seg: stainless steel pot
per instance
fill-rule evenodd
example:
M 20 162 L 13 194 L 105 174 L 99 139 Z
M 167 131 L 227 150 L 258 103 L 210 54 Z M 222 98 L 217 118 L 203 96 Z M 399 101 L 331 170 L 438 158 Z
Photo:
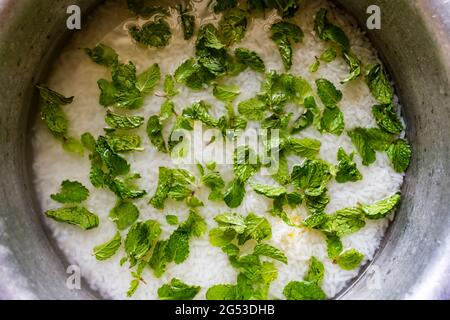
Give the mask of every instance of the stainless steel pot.
M 409 298 L 450 299 L 450 82 L 450 2 L 439 0 L 337 0 L 337 2 L 355 16 L 364 29 L 367 17 L 366 8 L 374 3 L 381 8 L 381 29 L 368 32 L 394 78 L 404 109 L 404 116 L 408 125 L 407 135 L 413 147 L 413 157 L 403 188 L 403 200 L 399 211 L 375 259 L 346 291 L 336 298 L 349 299 L 402 299 Z M 67 34 L 65 26 L 67 6 L 77 3 L 86 13 L 98 4 L 99 0 L 0 0 L 0 280 L 0 298 L 75 299 L 97 298 L 83 285 L 84 290 L 68 290 L 66 286 L 66 264 L 63 257 L 53 245 L 41 220 L 41 214 L 34 209 L 27 148 L 29 143 L 28 128 L 37 108 L 34 86 L 48 65 L 52 54 L 56 52 Z

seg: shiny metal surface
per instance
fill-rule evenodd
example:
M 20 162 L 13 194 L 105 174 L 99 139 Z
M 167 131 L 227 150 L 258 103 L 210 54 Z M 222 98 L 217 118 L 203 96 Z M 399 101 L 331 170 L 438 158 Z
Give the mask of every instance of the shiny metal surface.
M 387 235 L 383 246 L 372 263 L 348 289 L 337 297 L 343 299 L 403 299 L 407 298 L 450 299 L 450 141 L 450 2 L 437 0 L 372 0 L 337 0 L 337 2 L 355 16 L 364 28 L 367 17 L 366 10 L 368 5 L 375 4 L 380 7 L 382 16 L 381 30 L 367 31 L 395 80 L 404 109 L 404 115 L 408 125 L 407 135 L 414 149 L 413 158 L 403 188 L 403 201 L 395 220 Z M 67 5 L 77 4 L 87 12 L 99 1 L 79 0 L 38 1 L 34 0 L 0 0 L 0 125 L 0 298 L 71 299 L 85 299 L 96 298 L 95 294 L 88 291 L 85 283 L 82 290 L 68 290 L 66 286 L 66 263 L 52 242 L 41 222 L 41 214 L 34 209 L 27 160 L 27 130 L 30 119 L 36 109 L 33 85 L 37 82 L 48 65 L 50 58 L 64 37 Z

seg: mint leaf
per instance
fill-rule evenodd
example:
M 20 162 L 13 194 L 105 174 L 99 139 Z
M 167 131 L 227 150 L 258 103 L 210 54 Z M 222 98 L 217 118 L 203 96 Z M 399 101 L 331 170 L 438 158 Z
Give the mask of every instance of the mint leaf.
M 328 48 L 322 52 L 319 58 L 320 58 L 320 60 L 327 62 L 331 62 L 336 59 L 337 54 L 336 50 L 333 48 Z
M 47 104 L 59 106 L 70 104 L 73 102 L 74 97 L 66 97 L 59 93 L 50 89 L 46 86 L 41 84 L 35 86 L 39 89 L 39 93 L 42 100 Z
M 240 102 L 238 105 L 238 112 L 242 115 L 249 120 L 261 120 L 263 119 L 266 108 L 266 107 L 265 103 L 258 98 L 256 97 L 257 98 L 253 98 Z
M 315 158 L 318 154 L 320 150 L 321 144 L 322 143 L 318 140 L 313 139 L 309 138 L 300 138 L 290 137 L 289 140 L 289 147 L 288 145 L 289 151 L 290 151 L 299 156 L 307 158 Z
M 322 102 L 326 107 L 330 108 L 334 108 L 342 99 L 342 92 L 335 87 L 333 83 L 326 79 L 321 78 L 316 80 L 317 92 Z
M 386 72 L 381 64 L 376 64 L 368 67 L 365 75 L 368 86 L 372 94 L 379 103 L 384 104 L 390 104 L 393 99 L 393 90 Z
M 70 224 L 75 225 L 85 230 L 96 228 L 99 224 L 99 220 L 98 216 L 92 213 L 83 207 L 75 206 L 74 207 L 62 208 L 55 210 L 49 210 L 45 212 L 46 216 L 56 221 Z
M 121 236 L 119 232 L 117 232 L 115 236 L 109 241 L 101 245 L 94 247 L 93 252 L 97 260 L 102 261 L 106 260 L 110 258 L 116 253 L 119 248 L 121 244 Z
M 326 41 L 330 41 L 340 46 L 344 51 L 348 51 L 350 48 L 350 42 L 348 38 L 341 28 L 333 24 L 328 20 L 327 16 L 328 10 L 321 8 L 317 13 L 315 17 L 314 24 L 314 29 L 316 33 L 320 39 Z
M 40 115 L 41 119 L 44 121 L 48 128 L 55 137 L 63 137 L 67 134 L 68 128 L 68 120 L 66 115 L 62 109 L 59 105 L 51 104 L 47 104 L 42 107 Z
M 364 255 L 360 253 L 356 250 L 355 249 L 351 249 L 346 251 L 336 258 L 336 263 L 342 268 L 340 269 L 348 270 L 352 270 L 358 268 L 364 258 Z
M 398 139 L 390 145 L 386 152 L 389 158 L 393 165 L 395 171 L 401 173 L 405 172 L 409 165 L 412 153 L 411 148 L 407 141 L 402 139 Z
M 141 140 L 139 136 L 134 134 L 119 134 L 112 132 L 106 136 L 107 141 L 112 150 L 116 153 L 124 153 L 134 151 L 141 151 L 145 150 L 141 147 Z
M 293 51 L 292 47 L 293 43 L 297 43 L 302 41 L 304 34 L 301 28 L 298 26 L 288 22 L 283 21 L 276 23 L 271 26 L 271 39 L 277 44 L 285 69 L 288 70 L 291 68 L 292 64 Z
M 124 230 L 131 226 L 138 219 L 139 215 L 139 211 L 137 207 L 133 203 L 121 200 L 119 200 L 115 206 L 111 210 L 109 214 L 109 219 L 114 222 L 119 230 Z
M 108 110 L 106 115 L 105 118 L 105 122 L 111 127 L 115 129 L 135 129 L 141 127 L 144 122 L 144 117 L 140 116 L 125 116 L 114 113 L 112 111 Z
M 261 168 L 261 164 L 257 155 L 250 147 L 246 146 L 239 146 L 234 150 L 233 159 L 233 167 L 235 178 L 244 183 L 245 183 Z
M 240 90 L 238 86 L 234 85 L 220 85 L 216 84 L 214 87 L 213 91 L 213 95 L 218 99 L 224 102 L 233 102 L 237 97 L 240 93 Z
M 214 219 L 218 224 L 219 228 L 224 229 L 230 229 L 234 230 L 237 234 L 241 234 L 245 232 L 246 228 L 245 218 L 242 215 L 234 213 L 231 213 L 227 214 L 222 214 L 215 217 Z
M 320 61 L 316 56 L 315 59 L 313 63 L 308 67 L 309 72 L 311 73 L 315 73 L 319 70 L 320 66 Z
M 227 11 L 223 14 L 222 18 L 219 22 L 218 29 L 218 35 L 222 43 L 228 46 L 240 41 L 244 38 L 247 28 L 248 23 L 247 14 L 244 10 L 238 9 L 232 9 Z
M 245 187 L 244 183 L 239 180 L 234 180 L 227 188 L 224 193 L 223 198 L 228 207 L 232 208 L 236 208 L 239 207 L 243 200 L 245 195 Z
M 309 196 L 319 196 L 326 190 L 326 186 L 328 182 L 332 176 L 332 169 L 331 165 L 322 160 L 314 160 L 306 159 L 301 166 L 298 165 L 294 166 L 291 176 L 292 181 L 295 186 L 304 190 L 305 194 Z
M 315 283 L 307 282 L 291 281 L 284 287 L 283 293 L 288 300 L 326 300 L 326 295 L 320 287 Z
M 118 64 L 118 55 L 114 49 L 104 44 L 101 43 L 92 49 L 86 48 L 85 50 L 86 54 L 90 57 L 92 61 L 100 65 L 106 66 L 107 67 L 111 67 L 117 64 Z
M 341 83 L 345 83 L 356 79 L 360 76 L 361 72 L 361 62 L 358 58 L 357 56 L 352 53 L 348 52 L 344 52 L 343 55 L 345 61 L 349 66 L 350 71 L 349 74 L 345 79 L 341 81 Z
M 362 159 L 363 165 L 367 166 L 376 161 L 376 155 L 375 151 L 385 151 L 393 141 L 393 137 L 389 134 L 388 134 L 377 128 L 359 128 L 359 127 L 347 132 L 348 135 L 351 139 Z
M 280 15 L 284 18 L 293 17 L 298 10 L 300 6 L 301 0 L 247 0 L 250 9 L 254 9 L 259 11 L 263 11 L 267 9 L 276 9 Z
M 84 155 L 84 149 L 82 143 L 77 139 L 69 137 L 64 137 L 63 140 L 62 145 L 64 150 L 69 152 L 76 153 L 82 156 Z
M 372 113 L 379 127 L 385 131 L 392 134 L 399 135 L 403 130 L 403 126 L 397 114 L 394 110 L 394 106 L 392 103 L 388 105 L 374 105 L 372 108 Z
M 345 126 L 344 116 L 342 112 L 339 108 L 336 107 L 332 109 L 328 108 L 324 110 L 320 124 L 321 130 L 322 131 L 337 135 L 341 135 L 344 130 Z
M 143 95 L 147 95 L 152 92 L 155 87 L 159 84 L 161 77 L 161 73 L 159 65 L 155 63 L 137 77 L 136 87 Z
M 50 195 L 51 199 L 60 203 L 80 203 L 84 201 L 88 198 L 89 194 L 89 190 L 80 183 L 81 182 L 76 181 L 64 180 L 61 185 L 60 193 Z
M 179 222 L 178 217 L 179 216 L 173 215 L 166 215 L 166 221 L 168 224 L 173 226 L 178 225 Z
M 333 260 L 334 260 L 340 255 L 343 250 L 343 245 L 339 237 L 335 235 L 327 235 L 327 242 L 326 240 L 327 246 L 327 253 L 329 258 Z
M 160 236 L 161 230 L 160 226 L 158 222 L 154 220 L 148 220 L 145 222 L 137 222 L 131 226 L 129 230 L 124 243 L 126 252 L 129 258 L 136 260 L 143 258 L 152 247 L 154 243 L 158 238 Z
M 396 192 L 396 194 L 376 202 L 370 205 L 361 205 L 361 209 L 364 213 L 365 217 L 372 220 L 385 218 L 389 214 L 394 211 L 394 210 L 398 205 L 401 198 L 400 194 Z
M 226 284 L 219 284 L 211 287 L 207 290 L 206 295 L 206 299 L 209 300 L 237 300 L 236 295 L 237 297 L 236 289 L 237 291 L 236 285 Z
M 309 265 L 309 269 L 304 279 L 305 281 L 319 285 L 322 283 L 324 277 L 325 269 L 323 263 L 318 260 L 317 258 L 313 257 L 311 257 Z
M 264 73 L 265 71 L 265 66 L 264 62 L 257 53 L 248 49 L 242 48 L 237 48 L 235 51 L 235 55 L 238 60 L 245 65 L 254 71 Z
M 178 90 L 176 89 L 176 85 L 174 76 L 168 74 L 168 75 L 165 76 L 164 85 L 164 92 L 166 96 L 166 97 L 170 98 L 175 96 L 178 94 Z
M 160 117 L 156 115 L 153 115 L 148 119 L 146 131 L 149 138 L 151 142 L 156 148 L 157 150 L 161 152 L 166 153 L 168 152 L 167 147 L 162 134 L 163 127 L 161 121 Z
M 335 178 L 338 183 L 344 183 L 349 181 L 354 182 L 362 179 L 362 175 L 358 169 L 356 164 L 357 163 L 353 162 L 354 153 L 347 155 L 344 149 L 340 147 L 337 154 L 337 158 L 338 162 L 336 176 Z
M 128 173 L 130 169 L 130 166 L 127 161 L 116 153 L 110 146 L 106 137 L 101 136 L 97 138 L 96 147 L 96 151 L 105 165 L 107 166 L 109 170 L 111 175 L 114 176 L 123 175 Z
M 218 121 L 211 116 L 208 110 L 212 107 L 207 102 L 203 101 L 197 101 L 199 102 L 194 102 L 190 107 L 183 110 L 183 116 L 191 119 L 200 121 L 205 125 L 209 127 L 214 128 L 218 127 Z
M 303 130 L 313 124 L 320 129 L 320 124 L 321 116 L 320 111 L 315 101 L 314 97 L 309 96 L 304 99 L 304 104 L 305 108 L 303 114 L 299 116 L 299 117 L 294 123 L 291 130 L 291 133 L 296 133 Z
M 325 189 L 320 195 L 316 196 L 312 196 L 306 195 L 305 198 L 305 204 L 309 211 L 314 214 L 314 213 L 318 213 L 323 211 L 326 207 L 330 201 L 330 199 Z
M 183 32 L 184 38 L 185 40 L 189 40 L 194 35 L 195 27 L 195 16 L 188 14 L 188 10 L 187 7 L 183 6 L 183 4 L 179 4 L 181 5 L 177 5 L 177 9 L 180 15 L 182 28 L 183 28 Z
M 210 230 L 209 235 L 209 240 L 211 244 L 212 245 L 218 247 L 222 247 L 228 244 L 235 239 L 236 235 L 236 233 L 234 229 L 233 229 L 214 228 Z
M 339 210 L 330 215 L 327 215 L 327 219 L 325 223 L 319 227 L 319 230 L 323 231 L 330 234 L 334 234 L 339 237 L 340 237 L 354 233 L 358 231 L 365 226 L 364 215 L 363 211 L 358 208 L 345 208 L 340 210 Z
M 243 244 L 247 241 L 251 239 L 255 240 L 258 242 L 270 239 L 272 235 L 272 231 L 271 226 L 269 222 L 266 218 L 258 216 L 250 212 L 245 219 L 245 223 L 246 227 L 243 233 L 239 235 L 239 244 Z
M 157 14 L 160 15 L 165 16 L 169 15 L 168 9 L 160 6 L 152 6 L 152 1 L 144 0 L 127 0 L 127 6 L 130 11 L 139 16 L 144 18 L 148 18 L 152 16 Z
M 155 47 L 164 47 L 168 44 L 170 40 L 172 35 L 169 24 L 165 21 L 162 18 L 154 22 L 149 22 L 145 23 L 142 27 L 136 25 L 129 27 L 129 34 L 135 41 L 144 45 Z
M 273 199 L 277 198 L 286 194 L 287 192 L 286 188 L 282 187 L 273 186 L 258 184 L 252 184 L 251 186 L 256 193 L 263 195 L 269 198 Z
M 184 283 L 177 278 L 173 278 L 170 282 L 171 283 L 165 284 L 157 290 L 158 296 L 161 300 L 191 300 L 197 295 L 200 290 L 200 286 L 191 286 Z
M 95 150 L 95 146 L 96 142 L 94 137 L 89 132 L 85 132 L 87 133 L 82 134 L 81 138 L 81 142 L 84 147 L 88 150 L 92 152 L 96 151 Z
M 288 264 L 288 260 L 284 253 L 280 250 L 268 244 L 259 244 L 255 246 L 254 250 L 254 254 L 261 256 L 265 256 L 279 261 L 285 264 Z

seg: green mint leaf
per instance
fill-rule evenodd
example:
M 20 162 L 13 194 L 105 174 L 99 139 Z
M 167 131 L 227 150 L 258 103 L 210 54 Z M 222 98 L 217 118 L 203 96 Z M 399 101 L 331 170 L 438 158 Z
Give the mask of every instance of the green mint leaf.
M 36 86 L 38 88 L 40 95 L 41 99 L 47 104 L 49 104 L 59 106 L 70 104 L 73 102 L 74 97 L 66 97 L 61 94 L 57 92 L 52 90 L 46 86 L 41 84 Z
M 322 102 L 326 107 L 331 108 L 335 108 L 336 105 L 341 101 L 343 96 L 341 91 L 337 89 L 336 88 L 333 83 L 326 79 L 321 78 L 316 80 L 317 92 Z
M 96 228 L 99 224 L 99 220 L 98 216 L 92 213 L 83 207 L 75 206 L 74 207 L 62 208 L 55 210 L 49 210 L 45 212 L 46 216 L 56 221 L 70 224 L 75 225 L 85 230 Z
M 254 250 L 254 254 L 261 256 L 265 256 L 279 261 L 285 264 L 288 264 L 288 260 L 284 253 L 280 250 L 268 244 L 259 244 L 255 246 Z
M 247 15 L 246 11 L 239 9 L 232 9 L 225 12 L 222 18 L 219 22 L 218 29 L 218 34 L 221 42 L 229 46 L 237 42 L 241 41 L 244 37 L 247 29 L 248 21 Z
M 165 47 L 169 42 L 172 36 L 170 26 L 167 22 L 162 19 L 160 19 L 154 22 L 152 21 L 146 23 L 141 27 L 134 25 L 129 28 L 129 33 L 132 38 L 137 42 L 144 45 L 155 47 Z
M 92 152 L 95 152 L 95 146 L 96 142 L 94 137 L 93 137 L 91 133 L 87 132 L 81 135 L 81 142 L 84 147 L 88 150 Z
M 376 161 L 376 155 L 375 151 L 385 151 L 394 140 L 393 136 L 377 128 L 360 128 L 358 127 L 346 133 L 351 139 L 362 159 L 362 163 L 367 166 Z
M 173 215 L 166 215 L 166 221 L 168 224 L 173 226 L 178 225 L 179 222 L 178 217 L 179 216 Z
M 218 247 L 222 247 L 228 244 L 235 239 L 236 235 L 236 232 L 232 229 L 231 229 L 214 228 L 210 230 L 209 235 L 209 240 L 211 244 L 212 245 Z
M 315 59 L 313 63 L 308 67 L 309 72 L 312 73 L 316 73 L 319 69 L 321 64 L 319 59 L 316 56 Z
M 105 121 L 111 128 L 118 129 L 135 129 L 141 127 L 144 122 L 144 117 L 140 116 L 125 116 L 114 113 L 112 111 L 108 110 L 106 115 L 105 117 Z
M 338 162 L 336 176 L 335 178 L 338 183 L 354 182 L 362 179 L 362 175 L 359 171 L 355 162 L 353 162 L 354 153 L 348 155 L 342 147 L 338 148 L 337 158 Z
M 113 133 L 106 136 L 107 141 L 112 150 L 117 153 L 124 153 L 134 151 L 141 151 L 145 150 L 141 147 L 141 140 L 139 136 L 134 134 L 121 134 Z
M 293 17 L 298 10 L 300 6 L 301 0 L 247 0 L 250 9 L 261 11 L 268 9 L 276 9 L 280 15 L 284 18 Z
M 211 287 L 207 290 L 206 295 L 206 299 L 209 300 L 235 300 L 237 299 L 237 295 L 236 291 L 237 291 L 236 285 L 226 284 L 219 284 Z
M 289 151 L 290 151 L 299 156 L 312 159 L 316 157 L 320 151 L 321 143 L 319 140 L 308 138 L 300 138 L 290 137 L 289 140 L 289 147 L 288 145 Z
M 288 70 L 292 67 L 292 60 L 293 52 L 292 47 L 293 43 L 297 43 L 302 41 L 304 34 L 301 28 L 298 26 L 288 22 L 283 21 L 276 23 L 271 26 L 271 39 L 277 44 L 285 69 Z
M 226 230 L 230 229 L 234 230 L 237 234 L 241 234 L 245 232 L 246 228 L 245 218 L 242 215 L 234 213 L 227 213 L 229 214 L 225 214 L 217 215 L 214 219 L 218 224 L 220 229 L 226 229 Z
M 269 222 L 266 218 L 258 216 L 252 213 L 246 215 L 245 222 L 246 227 L 245 232 L 239 235 L 239 243 L 244 244 L 248 240 L 252 239 L 259 242 L 270 239 L 272 235 L 272 230 L 271 226 Z
M 144 0 L 127 0 L 127 5 L 129 10 L 135 14 L 141 17 L 145 18 L 149 18 L 154 15 L 158 14 L 159 15 L 165 16 L 169 15 L 169 11 L 165 8 L 160 6 L 154 6 L 152 5 L 152 1 Z
M 340 237 L 354 233 L 358 231 L 365 226 L 364 215 L 363 211 L 358 208 L 345 208 L 340 210 L 339 210 L 330 215 L 327 215 L 327 220 L 324 224 L 319 227 L 319 229 L 327 233 L 334 234 Z
M 256 193 L 263 195 L 269 198 L 274 199 L 284 195 L 286 195 L 287 191 L 286 188 L 282 187 L 273 186 L 258 184 L 252 184 L 251 186 Z
M 390 83 L 388 76 L 386 72 L 381 64 L 376 64 L 368 67 L 365 77 L 366 77 L 366 81 L 370 90 L 372 94 L 379 103 L 384 104 L 390 104 L 393 99 L 393 89 Z
M 393 165 L 395 171 L 401 173 L 405 172 L 409 165 L 412 154 L 411 148 L 407 141 L 402 139 L 398 139 L 390 145 L 386 152 L 389 158 Z
M 327 235 L 327 242 L 326 240 L 327 246 L 327 254 L 330 259 L 334 260 L 342 253 L 343 249 L 343 245 L 339 237 L 335 235 Z
M 314 29 L 316 33 L 321 40 L 333 42 L 341 47 L 344 51 L 348 51 L 350 48 L 350 42 L 348 38 L 341 28 L 333 24 L 328 20 L 327 16 L 328 10 L 321 8 L 317 13 L 315 17 L 314 24 Z
M 59 105 L 51 104 L 45 104 L 42 108 L 40 115 L 42 120 L 44 121 L 48 128 L 55 137 L 63 137 L 67 134 L 68 128 L 68 120 L 66 115 L 62 109 Z
M 189 40 L 194 35 L 195 27 L 195 16 L 188 14 L 188 8 L 180 4 L 181 5 L 177 5 L 177 9 L 180 15 L 182 28 L 183 28 L 183 35 L 185 40 Z
M 263 119 L 266 108 L 266 107 L 265 103 L 258 98 L 253 98 L 243 101 L 238 104 L 238 112 L 242 115 L 249 120 L 261 120 Z
M 144 257 L 151 248 L 160 235 L 161 231 L 160 225 L 157 221 L 153 220 L 148 220 L 145 222 L 137 222 L 131 226 L 126 237 L 124 244 L 126 253 L 131 259 L 138 260 Z
M 209 127 L 214 128 L 218 127 L 218 121 L 211 116 L 208 111 L 211 107 L 211 105 L 210 105 L 204 101 L 193 102 L 192 106 L 183 110 L 183 116 L 191 119 L 200 121 L 201 122 L 205 125 Z
M 220 85 L 216 84 L 214 87 L 213 91 L 213 95 L 218 99 L 224 102 L 232 102 L 237 98 L 240 93 L 240 90 L 238 86 L 234 85 Z
M 291 133 L 296 133 L 303 130 L 312 124 L 313 124 L 320 129 L 321 114 L 319 109 L 315 101 L 314 97 L 309 96 L 304 99 L 304 103 L 305 107 L 303 114 L 295 121 L 291 130 Z
M 200 286 L 191 286 L 184 283 L 177 278 L 173 278 L 170 282 L 171 283 L 165 284 L 157 290 L 158 296 L 161 300 L 191 300 L 197 295 L 200 290 Z
M 69 137 L 64 137 L 63 139 L 62 146 L 63 144 L 63 149 L 68 152 L 76 153 L 82 156 L 84 155 L 84 148 L 81 142 L 77 139 Z
M 320 287 L 315 283 L 307 282 L 291 281 L 284 287 L 283 293 L 288 300 L 326 300 L 326 295 Z
M 233 156 L 233 167 L 235 178 L 244 183 L 245 183 L 261 168 L 261 164 L 257 155 L 250 147 L 246 146 L 238 146 L 235 150 Z
M 396 194 L 376 202 L 370 205 L 361 205 L 361 208 L 366 218 L 373 220 L 385 218 L 387 215 L 394 211 L 394 209 L 398 206 L 401 196 L 398 192 Z
M 319 287 L 322 282 L 324 277 L 325 269 L 323 263 L 318 260 L 317 258 L 313 257 L 311 257 L 308 271 L 304 279 L 304 280 L 308 282 L 317 284 Z
M 385 131 L 392 134 L 399 135 L 403 130 L 403 126 L 397 114 L 394 110 L 393 103 L 388 105 L 374 105 L 372 108 L 372 113 L 379 127 Z
M 129 182 L 120 180 L 119 178 L 112 178 L 108 176 L 105 179 L 104 184 L 121 199 L 123 200 L 128 199 L 137 199 L 142 197 L 146 195 L 146 191 L 142 190 L 136 190 L 134 186 L 132 186 Z
M 80 203 L 84 201 L 88 198 L 89 194 L 89 190 L 80 183 L 81 182 L 76 181 L 64 180 L 61 185 L 61 189 L 60 189 L 59 193 L 50 195 L 51 199 L 60 203 L 66 204 L 67 203 Z
M 324 161 L 319 159 L 315 160 L 306 159 L 301 166 L 298 165 L 294 166 L 291 176 L 292 181 L 296 187 L 300 188 L 304 191 L 306 195 L 311 196 L 319 196 L 326 190 L 326 186 L 328 182 L 331 178 L 333 174 L 331 165 Z
M 337 135 L 341 135 L 344 130 L 345 126 L 344 115 L 342 111 L 336 107 L 332 109 L 328 108 L 324 110 L 320 124 L 321 130 L 322 131 Z
M 175 96 L 178 94 L 178 90 L 176 88 L 176 84 L 174 76 L 170 75 L 166 75 L 165 77 L 164 84 L 164 92 L 166 96 L 166 97 L 170 98 Z
M 168 239 L 163 241 L 158 241 L 155 246 L 153 250 L 152 255 L 149 262 L 149 266 L 153 269 L 154 274 L 157 278 L 161 277 L 164 273 L 169 262 L 166 252 L 168 243 Z
M 116 253 L 119 248 L 121 244 L 121 236 L 119 232 L 117 232 L 115 236 L 109 241 L 101 245 L 94 247 L 93 252 L 97 260 L 102 261 L 106 260 L 110 258 Z
M 153 115 L 148 119 L 146 132 L 151 142 L 156 148 L 157 150 L 161 152 L 166 153 L 168 152 L 167 147 L 162 134 L 163 127 L 161 121 L 160 117 L 156 115 Z
M 305 204 L 309 211 L 314 214 L 315 213 L 319 213 L 323 211 L 326 207 L 330 201 L 330 199 L 325 188 L 324 192 L 317 196 L 312 196 L 306 195 L 305 198 Z
M 107 67 L 111 67 L 117 64 L 118 64 L 118 55 L 114 49 L 106 45 L 101 43 L 92 49 L 88 48 L 85 49 L 86 54 L 89 56 L 92 61 L 100 65 L 106 66 Z
M 341 81 L 341 83 L 345 83 L 356 79 L 361 75 L 361 62 L 358 58 L 357 56 L 352 53 L 348 52 L 344 52 L 343 55 L 345 61 L 349 66 L 350 72 L 349 70 L 349 75 L 345 79 Z
M 161 77 L 161 73 L 159 65 L 155 63 L 151 66 L 145 71 L 137 77 L 136 87 L 143 95 L 147 95 L 151 93 L 155 87 L 159 84 Z
M 139 216 L 139 211 L 137 207 L 133 203 L 121 200 L 111 209 L 109 215 L 109 219 L 116 224 L 118 230 L 124 230 L 126 229 L 135 223 Z
M 106 137 L 101 136 L 97 138 L 96 147 L 96 151 L 105 165 L 107 166 L 109 170 L 111 175 L 114 176 L 123 175 L 128 173 L 130 169 L 130 166 L 126 160 L 118 155 L 110 146 Z
M 171 116 L 175 114 L 175 106 L 172 100 L 166 99 L 160 108 L 160 121 L 163 122 L 170 118 Z
M 364 258 L 364 255 L 360 253 L 356 250 L 355 249 L 351 249 L 344 252 L 339 256 L 336 259 L 337 264 L 342 268 L 340 269 L 348 270 L 352 270 L 358 268 Z
M 130 285 L 126 295 L 130 298 L 131 297 L 134 295 L 140 284 L 140 280 L 136 279 L 133 279 L 130 283 Z
M 98 88 L 100 89 L 99 104 L 106 107 L 106 106 L 110 106 L 114 104 L 116 100 L 117 90 L 113 83 L 109 81 L 104 79 L 101 79 L 97 81 Z
M 327 62 L 331 62 L 336 59 L 337 54 L 336 50 L 333 48 L 328 48 L 322 52 L 319 58 L 320 58 L 320 60 Z
M 248 49 L 242 48 L 237 48 L 235 51 L 235 55 L 238 60 L 245 65 L 254 71 L 264 73 L 265 71 L 265 66 L 264 62 L 257 53 Z

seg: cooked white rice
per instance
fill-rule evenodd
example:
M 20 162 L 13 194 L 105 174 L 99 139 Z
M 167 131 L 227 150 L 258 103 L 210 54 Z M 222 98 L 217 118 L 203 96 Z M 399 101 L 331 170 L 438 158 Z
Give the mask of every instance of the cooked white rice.
M 75 95 L 74 103 L 64 108 L 70 120 L 70 136 L 78 136 L 89 131 L 95 136 L 103 134 L 105 109 L 98 103 L 99 92 L 96 81 L 110 76 L 106 68 L 92 63 L 80 48 L 93 47 L 100 41 L 115 48 L 123 61 L 132 60 L 140 72 L 154 63 L 159 63 L 163 75 L 174 72 L 181 62 L 194 55 L 194 42 L 183 40 L 176 13 L 169 20 L 174 33 L 169 45 L 164 49 L 141 48 L 133 43 L 122 25 L 110 33 L 128 15 L 122 0 L 106 3 L 98 9 L 93 17 L 83 25 L 83 30 L 74 37 L 55 62 L 48 83 L 49 87 L 68 96 Z M 47 220 L 55 239 L 71 263 L 80 266 L 86 284 L 107 298 L 123 299 L 132 278 L 126 266 L 120 268 L 119 261 L 125 254 L 122 248 L 112 259 L 100 263 L 92 255 L 92 248 L 112 238 L 116 231 L 116 225 L 108 219 L 109 210 L 114 206 L 116 198 L 110 191 L 92 188 L 88 176 L 90 165 L 89 159 L 65 152 L 41 121 L 36 121 L 33 138 L 35 184 L 42 211 L 59 207 L 49 196 L 57 191 L 63 179 L 78 180 L 90 189 L 90 196 L 85 206 L 100 216 L 100 226 L 94 230 L 84 231 L 72 226 Z M 324 236 L 318 232 L 289 227 L 278 218 L 271 217 L 267 212 L 272 202 L 256 194 L 248 186 L 243 205 L 234 211 L 245 215 L 250 212 L 266 216 L 272 224 L 273 238 L 268 242 L 283 250 L 289 259 L 288 266 L 277 262 L 279 277 L 271 286 L 270 298 L 283 298 L 282 290 L 289 281 L 302 280 L 308 267 L 309 257 L 314 256 L 323 261 L 326 271 L 323 288 L 329 297 L 333 297 L 358 274 L 358 270 L 344 271 L 327 258 Z M 345 116 L 346 129 L 377 126 L 371 114 L 371 107 L 375 102 L 362 78 L 344 85 L 338 83 L 348 74 L 348 67 L 341 57 L 330 63 L 323 63 L 317 73 L 310 74 L 308 67 L 327 45 L 314 36 L 313 27 L 314 15 L 320 7 L 333 7 L 326 1 L 308 1 L 294 18 L 305 32 L 303 43 L 296 45 L 292 73 L 303 77 L 313 84 L 315 79 L 322 77 L 329 79 L 343 92 L 343 100 L 339 105 Z M 221 250 L 210 245 L 207 236 L 191 241 L 189 258 L 180 265 L 170 264 L 165 274 L 157 280 L 148 268 L 142 277 L 148 282 L 137 290 L 134 299 L 157 299 L 157 288 L 175 277 L 187 283 L 202 286 L 202 291 L 195 298 L 204 299 L 207 288 L 215 284 L 236 282 L 236 273 Z M 360 157 L 356 155 L 355 160 L 365 179 L 358 182 L 339 184 L 334 181 L 329 183 L 330 201 L 327 212 L 362 203 L 370 203 L 399 191 L 404 175 L 394 172 L 385 154 L 378 152 L 376 162 L 368 167 L 362 166 Z M 140 186 L 151 196 L 156 189 L 159 166 L 174 167 L 169 157 L 157 151 L 150 145 L 143 126 L 139 131 L 146 151 L 126 154 L 133 171 L 141 174 Z M 238 46 L 254 50 L 262 57 L 268 70 L 284 71 L 277 48 L 269 38 L 268 27 L 278 16 L 274 12 L 266 15 L 266 19 L 252 19 L 246 37 Z M 372 259 L 388 225 L 388 219 L 369 222 L 361 231 L 342 239 L 345 247 L 356 249 L 365 255 L 365 262 Z M 330 11 L 331 18 L 341 26 L 350 39 L 353 52 L 366 64 L 377 60 L 377 54 L 369 41 L 348 16 L 335 8 Z M 174 229 L 165 222 L 165 214 L 177 214 L 182 222 L 187 216 L 188 210 L 183 204 L 168 200 L 164 214 L 147 204 L 149 196 L 134 202 L 139 207 L 141 220 L 154 219 L 160 221 L 163 229 L 162 237 L 167 238 Z M 340 145 L 348 152 L 356 150 L 346 133 L 340 136 L 321 134 L 311 126 L 299 135 L 319 139 L 322 143 L 320 157 L 331 163 L 337 163 L 336 154 Z M 173 99 L 178 112 L 200 98 L 214 105 L 214 116 L 225 113 L 224 105 L 214 98 L 210 89 L 198 93 L 181 86 L 179 95 Z M 227 83 L 237 84 L 242 90 L 237 102 L 253 97 L 259 90 L 263 75 L 248 70 L 238 76 L 227 79 Z M 207 205 L 199 210 L 210 228 L 215 227 L 214 215 L 231 211 L 225 204 L 207 201 L 209 190 L 203 187 L 197 192 Z M 158 113 L 163 98 L 151 96 L 145 100 L 145 107 L 134 112 L 147 117 Z M 221 169 L 225 181 L 231 181 L 233 177 L 232 169 L 224 165 Z M 300 208 L 292 211 L 292 215 L 305 216 L 306 212 Z M 259 175 L 253 179 L 274 183 L 270 178 Z M 205 3 L 195 3 L 200 14 Z M 215 21 L 211 16 L 196 23 Z M 291 158 L 290 165 L 300 162 L 300 158 Z M 192 172 L 197 172 L 194 165 L 186 166 Z

